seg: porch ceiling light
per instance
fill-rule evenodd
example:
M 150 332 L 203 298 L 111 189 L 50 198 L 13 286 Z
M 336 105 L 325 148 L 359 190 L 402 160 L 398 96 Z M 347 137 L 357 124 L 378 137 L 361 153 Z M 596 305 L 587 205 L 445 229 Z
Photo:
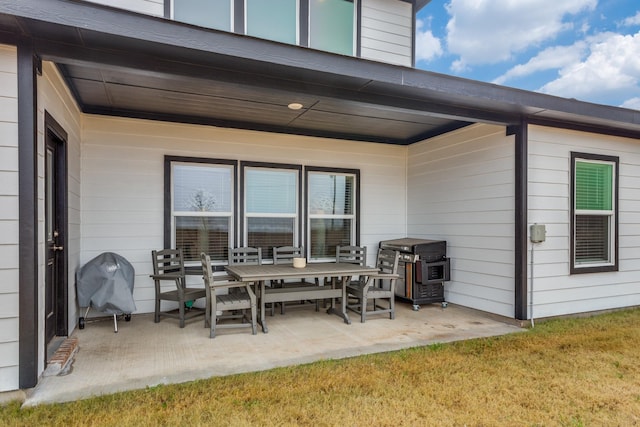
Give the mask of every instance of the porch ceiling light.
M 297 103 L 296 102 L 288 104 L 288 108 L 292 110 L 299 110 L 304 107 L 303 106 L 301 103 Z

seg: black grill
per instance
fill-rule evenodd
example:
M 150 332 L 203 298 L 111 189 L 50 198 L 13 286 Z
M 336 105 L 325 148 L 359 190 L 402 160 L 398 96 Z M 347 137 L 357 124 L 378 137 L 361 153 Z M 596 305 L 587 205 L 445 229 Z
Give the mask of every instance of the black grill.
M 396 284 L 396 299 L 412 303 L 414 310 L 419 309 L 419 304 L 434 303 L 440 303 L 445 307 L 444 292 L 444 282 L 450 280 L 450 261 L 446 254 L 446 241 L 409 238 L 380 241 L 380 248 L 399 251 L 401 255 L 399 269 L 400 277 Z

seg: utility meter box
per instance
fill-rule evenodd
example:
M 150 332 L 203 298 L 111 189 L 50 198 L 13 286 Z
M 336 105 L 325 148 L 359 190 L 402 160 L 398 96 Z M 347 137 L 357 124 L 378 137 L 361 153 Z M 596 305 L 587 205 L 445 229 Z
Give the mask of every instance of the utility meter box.
M 530 238 L 531 242 L 536 243 L 544 242 L 546 239 L 546 228 L 544 224 L 534 224 L 530 226 Z

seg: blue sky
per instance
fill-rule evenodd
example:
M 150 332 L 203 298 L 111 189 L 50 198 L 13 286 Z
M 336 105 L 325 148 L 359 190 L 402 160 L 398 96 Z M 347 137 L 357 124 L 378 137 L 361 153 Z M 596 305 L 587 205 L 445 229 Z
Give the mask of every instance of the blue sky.
M 416 67 L 421 69 L 584 101 L 640 109 L 640 0 L 433 0 L 418 13 L 418 28 L 416 36 Z

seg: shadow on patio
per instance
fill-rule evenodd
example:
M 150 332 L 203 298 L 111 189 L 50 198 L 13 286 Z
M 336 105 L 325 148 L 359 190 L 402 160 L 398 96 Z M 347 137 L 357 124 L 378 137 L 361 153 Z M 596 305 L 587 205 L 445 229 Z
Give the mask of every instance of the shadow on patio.
M 398 303 L 396 307 L 396 319 L 392 321 L 383 315 L 374 316 L 364 324 L 351 312 L 352 325 L 347 325 L 337 316 L 315 311 L 311 308 L 289 309 L 285 315 L 268 316 L 269 334 L 259 333 L 254 336 L 244 330 L 220 330 L 215 339 L 208 339 L 209 331 L 203 327 L 203 318 L 199 317 L 188 323 L 184 329 L 178 328 L 178 322 L 172 319 L 164 319 L 158 324 L 153 323 L 153 314 L 134 315 L 131 322 L 119 321 L 119 333 L 114 333 L 113 321 L 88 322 L 85 329 L 75 331 L 72 337 L 77 337 L 79 349 L 68 371 L 60 375 L 43 377 L 37 387 L 28 393 L 25 405 L 76 400 L 98 395 L 162 384 L 183 382 L 198 379 L 307 363 L 324 359 L 336 359 L 431 344 L 506 334 L 523 330 L 512 321 L 451 304 L 443 310 L 439 304 L 425 305 L 418 311 L 413 311 L 410 305 Z

